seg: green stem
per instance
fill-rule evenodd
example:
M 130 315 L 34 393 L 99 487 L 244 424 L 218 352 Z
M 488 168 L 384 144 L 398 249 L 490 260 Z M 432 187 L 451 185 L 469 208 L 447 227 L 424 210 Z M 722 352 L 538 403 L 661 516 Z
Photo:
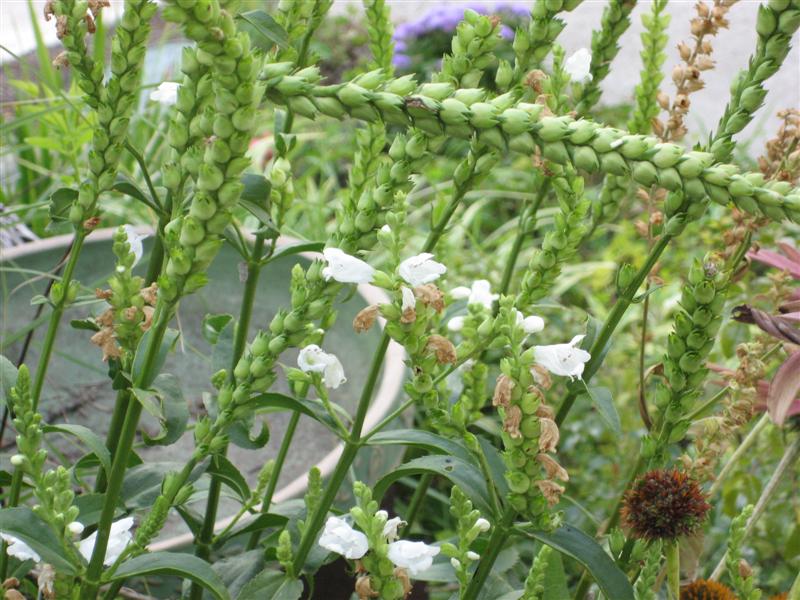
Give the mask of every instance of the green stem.
M 799 572 L 789 592 L 788 600 L 800 600 L 800 572 Z
M 301 416 L 301 412 L 295 411 L 292 415 L 283 436 L 281 443 L 275 462 L 261 505 L 260 513 L 267 513 L 270 509 L 281 471 L 295 432 Z M 260 531 L 254 531 L 248 541 L 247 550 L 252 550 L 257 546 L 262 532 Z
M 667 570 L 668 596 L 671 600 L 679 600 L 680 596 L 680 563 L 679 544 L 677 540 L 673 540 L 666 543 L 665 550 Z
M 139 166 L 146 184 L 150 193 L 152 199 L 152 203 L 147 203 L 150 208 L 160 215 L 164 210 L 161 204 L 150 176 L 144 159 L 138 151 L 130 142 L 126 141 L 125 146 L 126 150 L 131 154 Z
M 738 461 L 749 449 L 757 439 L 762 430 L 769 424 L 770 420 L 769 415 L 765 413 L 747 435 L 731 456 L 718 475 L 715 479 L 708 493 L 708 497 L 712 497 L 721 489 L 722 484 Z
M 510 527 L 513 522 L 516 513 L 513 509 L 508 507 L 501 520 L 496 524 L 485 550 L 482 554 L 480 561 L 477 568 L 461 600 L 476 600 L 480 591 L 483 589 L 486 580 L 491 572 L 498 555 L 503 548 L 508 539 Z
M 410 531 L 414 523 L 425 498 L 426 498 L 428 490 L 433 479 L 433 475 L 429 473 L 425 473 L 420 479 L 409 502 L 406 512 L 406 526 L 408 531 Z
M 294 557 L 293 566 L 295 573 L 300 573 L 318 533 L 347 473 L 361 445 L 361 433 L 366 416 L 390 340 L 389 334 L 384 333 L 373 360 L 369 373 L 358 404 L 349 439 L 345 443 L 345 447 L 317 508 L 307 522 L 302 536 Z
M 250 324 L 262 265 L 261 261 L 265 243 L 265 237 L 257 234 L 247 267 L 247 276 L 234 343 L 231 364 L 229 374 L 229 381 L 233 381 L 233 372 L 245 349 Z M 202 528 L 199 535 L 195 537 L 195 555 L 207 561 L 210 556 L 222 485 L 222 478 L 213 475 L 209 486 L 206 506 Z M 201 600 L 203 593 L 203 587 L 196 583 L 192 583 L 190 595 L 190 600 Z M 227 451 L 227 445 L 219 453 L 224 457 Z
M 644 264 L 635 275 L 631 283 L 617 299 L 611 311 L 607 317 L 590 350 L 591 358 L 586 364 L 583 376 L 584 381 L 588 382 L 599 369 L 603 361 L 605 354 L 604 350 L 611 337 L 634 298 L 638 289 L 650 272 L 673 237 L 665 233 L 653 247 L 650 251 Z M 561 425 L 568 415 L 578 394 L 572 390 L 563 402 L 556 416 L 557 425 Z
M 551 179 L 547 178 L 542 183 L 533 202 L 526 206 L 519 218 L 518 230 L 502 277 L 499 294 L 504 295 L 508 292 L 519 254 L 526 236 L 533 232 L 536 222 L 536 215 L 541 204 L 548 191 Z M 531 221 L 529 226 L 527 221 Z

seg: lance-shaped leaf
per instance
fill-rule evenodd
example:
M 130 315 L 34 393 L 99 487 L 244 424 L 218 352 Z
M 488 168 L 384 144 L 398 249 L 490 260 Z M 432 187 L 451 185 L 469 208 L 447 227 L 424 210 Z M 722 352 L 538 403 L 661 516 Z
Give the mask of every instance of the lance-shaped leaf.
M 790 414 L 793 405 L 800 404 L 798 397 L 800 393 L 800 351 L 792 354 L 778 369 L 770 384 L 767 400 L 767 409 L 774 423 L 779 426 L 783 425 L 786 419 Z

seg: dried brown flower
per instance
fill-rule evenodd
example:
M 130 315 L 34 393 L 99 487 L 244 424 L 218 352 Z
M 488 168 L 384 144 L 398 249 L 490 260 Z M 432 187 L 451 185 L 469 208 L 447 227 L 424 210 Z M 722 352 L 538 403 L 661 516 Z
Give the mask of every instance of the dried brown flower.
M 502 374 L 497 378 L 492 400 L 492 404 L 495 408 L 499 406 L 506 408 L 510 407 L 511 396 L 514 385 L 514 381 L 509 377 L 504 374 Z
M 371 329 L 375 322 L 379 311 L 379 306 L 375 304 L 367 307 L 358 312 L 353 321 L 353 329 L 358 333 L 366 332 Z
M 696 532 L 710 509 L 710 505 L 706 501 L 706 496 L 697 483 L 683 472 L 674 470 L 654 470 L 646 473 L 637 479 L 626 493 L 622 509 L 622 517 L 625 524 L 630 527 L 635 537 L 647 540 L 664 539 L 673 540 Z
M 560 437 L 558 426 L 553 419 L 544 417 L 546 418 L 540 418 L 540 427 L 539 448 L 541 452 L 550 452 L 555 451 Z
M 68 26 L 67 17 L 64 15 L 57 15 L 56 18 L 56 28 L 57 38 L 62 39 L 68 32 Z
M 437 313 L 441 313 L 445 307 L 444 296 L 443 292 L 435 285 L 430 283 L 415 287 L 413 290 L 416 299 L 423 303 L 424 305 L 432 307 Z
M 552 507 L 559 502 L 561 494 L 565 491 L 564 487 L 550 480 L 539 480 L 535 482 L 547 501 L 548 506 Z
M 148 287 L 140 289 L 140 294 L 146 303 L 152 306 L 155 306 L 157 299 L 158 285 L 154 282 Z
M 66 51 L 62 51 L 53 59 L 52 64 L 55 68 L 60 69 L 69 66 L 69 61 L 68 56 Z
M 363 575 L 356 578 L 355 591 L 359 600 L 366 600 L 379 597 L 379 593 L 372 589 L 369 575 Z
M 568 472 L 553 458 L 548 454 L 540 453 L 536 455 L 536 460 L 543 467 L 549 479 L 558 479 L 562 481 L 568 481 L 569 477 Z
M 450 340 L 443 336 L 436 334 L 434 334 L 429 337 L 426 347 L 427 350 L 434 353 L 439 364 L 453 364 L 457 362 L 457 354 L 456 349 Z
M 505 409 L 505 416 L 503 425 L 503 429 L 512 439 L 519 439 L 522 435 L 519 429 L 522 417 L 522 410 L 516 405 L 512 405 Z

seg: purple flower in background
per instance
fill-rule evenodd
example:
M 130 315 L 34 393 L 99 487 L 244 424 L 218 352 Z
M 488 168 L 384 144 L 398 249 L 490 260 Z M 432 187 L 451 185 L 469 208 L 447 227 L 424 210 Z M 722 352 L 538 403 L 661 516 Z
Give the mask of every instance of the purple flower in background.
M 404 54 L 395 54 L 392 59 L 392 63 L 394 67 L 401 70 L 410 68 L 412 64 L 412 61 L 410 57 Z
M 502 25 L 500 33 L 503 38 L 510 41 L 514 40 L 515 33 L 513 29 L 506 25 Z

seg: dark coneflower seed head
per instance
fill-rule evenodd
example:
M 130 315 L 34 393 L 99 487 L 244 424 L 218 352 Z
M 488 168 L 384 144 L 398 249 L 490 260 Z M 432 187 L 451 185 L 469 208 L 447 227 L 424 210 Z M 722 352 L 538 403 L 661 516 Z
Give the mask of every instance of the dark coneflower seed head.
M 788 592 L 783 592 L 783 593 L 770 597 L 770 600 L 788 600 Z
M 641 476 L 626 493 L 622 510 L 623 520 L 632 530 L 636 537 L 648 540 L 662 539 L 671 540 L 696 532 L 710 508 L 705 496 L 698 484 L 684 473 L 677 470 L 653 470 Z
M 680 600 L 737 600 L 736 596 L 732 590 L 723 584 L 714 581 L 699 579 L 685 586 L 681 589 Z

